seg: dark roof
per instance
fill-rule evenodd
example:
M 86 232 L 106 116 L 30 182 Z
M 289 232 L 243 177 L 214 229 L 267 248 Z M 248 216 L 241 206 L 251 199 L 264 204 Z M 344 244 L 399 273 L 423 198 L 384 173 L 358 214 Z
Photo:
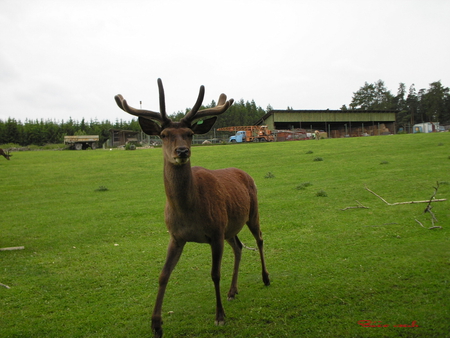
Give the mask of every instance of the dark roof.
M 139 133 L 139 131 L 130 130 L 116 129 L 112 128 L 108 130 L 111 132 L 119 132 L 134 133 Z

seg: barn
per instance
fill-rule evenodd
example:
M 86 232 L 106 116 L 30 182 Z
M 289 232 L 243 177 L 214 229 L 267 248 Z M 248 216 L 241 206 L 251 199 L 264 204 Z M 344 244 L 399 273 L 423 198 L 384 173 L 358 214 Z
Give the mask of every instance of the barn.
M 267 125 L 271 131 L 276 132 L 282 130 L 304 130 L 311 132 L 317 130 L 325 132 L 329 138 L 349 137 L 374 135 L 381 135 L 394 134 L 396 129 L 395 124 L 397 111 L 393 110 L 295 110 L 271 110 L 255 123 L 255 125 Z

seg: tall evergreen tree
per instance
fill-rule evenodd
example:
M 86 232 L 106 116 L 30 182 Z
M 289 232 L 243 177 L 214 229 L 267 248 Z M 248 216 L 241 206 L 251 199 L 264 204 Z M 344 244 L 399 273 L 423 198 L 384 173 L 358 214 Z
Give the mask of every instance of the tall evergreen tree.
M 414 125 L 417 117 L 416 117 L 418 109 L 418 98 L 414 84 L 412 84 L 409 89 L 408 95 L 406 99 L 406 108 L 409 113 L 409 122 L 411 126 Z
M 422 99 L 422 108 L 424 111 L 424 115 L 428 122 L 433 122 L 448 121 L 448 111 L 446 111 L 446 102 L 449 96 L 449 88 L 442 86 L 441 82 L 437 81 L 430 84 L 430 88 L 423 94 Z

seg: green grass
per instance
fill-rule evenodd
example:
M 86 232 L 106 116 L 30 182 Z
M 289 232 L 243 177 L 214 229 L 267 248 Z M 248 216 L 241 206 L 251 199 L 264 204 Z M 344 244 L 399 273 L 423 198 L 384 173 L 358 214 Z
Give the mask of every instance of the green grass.
M 265 288 L 261 279 L 259 258 L 257 252 L 245 250 L 240 268 L 239 293 L 235 301 L 224 303 L 228 323 L 222 327 L 214 327 L 215 306 L 213 284 L 210 278 L 210 247 L 189 242 L 169 283 L 163 308 L 164 337 L 449 337 L 450 299 L 450 201 L 433 203 L 433 210 L 442 229 L 427 230 L 413 219 L 418 218 L 426 227 L 432 226 L 430 214 L 422 214 L 426 204 L 389 206 L 364 189 L 365 185 L 391 203 L 429 199 L 437 182 L 441 182 L 436 198 L 450 198 L 450 133 L 427 134 L 237 145 L 193 148 L 193 164 L 213 169 L 233 166 L 248 171 L 258 184 L 262 230 L 265 242 L 267 264 L 272 285 Z M 164 196 L 161 149 L 130 151 L 47 151 L 15 152 L 10 161 L 0 161 L 2 192 L 0 196 L 0 247 L 25 246 L 24 251 L 0 251 L 0 282 L 11 288 L 0 287 L 0 337 L 151 337 L 150 318 L 157 290 L 158 276 L 164 262 L 168 237 L 163 218 Z M 233 259 L 231 248 L 226 247 L 222 267 L 222 294 L 225 301 L 231 279 Z M 390 327 L 369 328 L 358 325 L 361 320 L 380 321 Z M 256 246 L 249 230 L 244 230 L 239 238 L 248 246 Z M 340 210 L 359 203 L 369 208 Z M 418 327 L 392 327 L 417 321 Z M 313 161 L 320 156 L 324 161 Z

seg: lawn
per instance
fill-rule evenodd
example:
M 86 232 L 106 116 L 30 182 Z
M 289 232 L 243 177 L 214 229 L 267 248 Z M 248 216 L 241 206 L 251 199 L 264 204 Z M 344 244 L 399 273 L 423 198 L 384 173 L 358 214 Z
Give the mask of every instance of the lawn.
M 170 280 L 163 307 L 164 337 L 450 337 L 450 201 L 432 203 L 432 211 L 438 221 L 432 224 L 432 214 L 423 212 L 427 204 L 388 205 L 364 188 L 369 188 L 390 203 L 429 200 L 438 185 L 436 199 L 450 199 L 450 133 L 436 133 L 311 141 L 205 146 L 193 147 L 192 164 L 214 169 L 233 166 L 245 170 L 254 177 L 258 187 L 261 222 L 271 286 L 265 287 L 261 279 L 259 256 L 255 251 L 245 250 L 240 268 L 239 294 L 234 301 L 224 303 L 227 323 L 222 327 L 214 327 L 215 302 L 213 284 L 210 278 L 210 247 L 189 242 Z M 2 181 L 0 224 L 0 248 L 24 246 L 24 250 L 0 251 L 0 282 L 10 288 L 0 286 L 0 337 L 151 337 L 150 318 L 169 237 L 163 220 L 164 196 L 161 148 L 134 151 L 112 150 L 14 152 L 10 162 L 0 158 Z M 231 248 L 226 246 L 222 268 L 222 294 L 225 301 L 231 279 L 233 256 Z M 239 237 L 248 246 L 256 246 L 250 232 L 245 228 Z M 368 322 L 385 327 L 363 327 Z

